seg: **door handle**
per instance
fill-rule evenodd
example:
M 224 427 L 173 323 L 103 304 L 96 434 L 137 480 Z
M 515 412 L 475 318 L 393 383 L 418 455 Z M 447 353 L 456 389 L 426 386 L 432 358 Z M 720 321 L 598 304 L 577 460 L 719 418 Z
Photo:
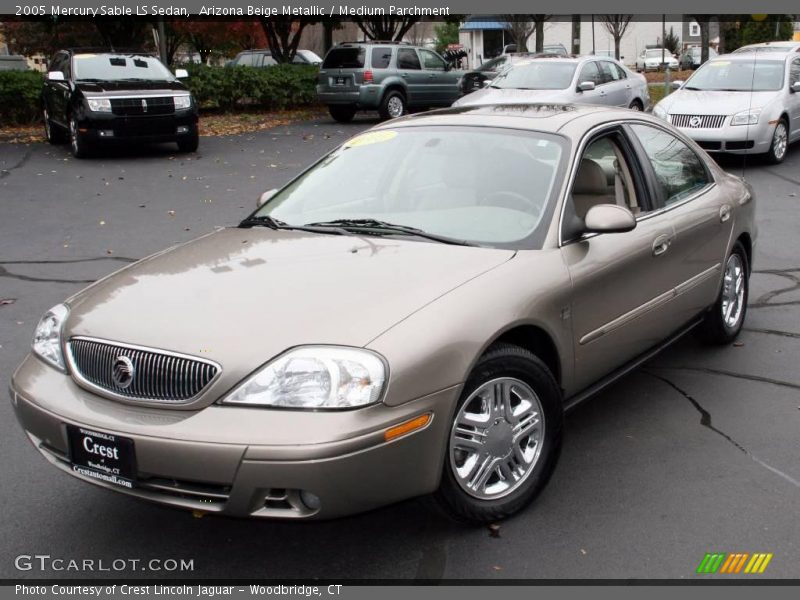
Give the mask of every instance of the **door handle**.
M 652 256 L 658 256 L 662 255 L 667 252 L 670 246 L 672 241 L 672 237 L 667 234 L 662 234 L 657 237 L 654 241 L 652 245 Z
M 730 219 L 731 213 L 731 209 L 730 205 L 725 204 L 720 207 L 719 213 L 720 223 L 724 223 Z

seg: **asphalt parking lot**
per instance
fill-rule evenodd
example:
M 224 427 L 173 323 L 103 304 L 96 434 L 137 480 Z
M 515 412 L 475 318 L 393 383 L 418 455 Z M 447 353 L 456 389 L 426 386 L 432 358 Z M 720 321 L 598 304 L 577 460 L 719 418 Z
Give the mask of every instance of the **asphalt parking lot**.
M 2 457 L 0 495 L 0 575 L 3 579 L 88 576 L 341 579 L 564 578 L 698 578 L 694 571 L 706 552 L 770 552 L 775 555 L 762 578 L 800 578 L 800 368 L 800 146 L 793 147 L 784 165 L 770 167 L 757 159 L 722 161 L 724 168 L 746 175 L 758 194 L 759 237 L 746 329 L 733 346 L 709 349 L 688 338 L 573 411 L 567 418 L 565 445 L 556 474 L 534 505 L 496 530 L 455 526 L 428 512 L 416 499 L 356 517 L 322 523 L 286 523 L 193 517 L 188 513 L 153 505 L 78 482 L 49 466 L 32 448 L 16 422 L 9 402 L 0 403 Z M 346 126 L 324 119 L 241 136 L 203 139 L 197 155 L 179 155 L 169 146 L 115 152 L 78 162 L 64 148 L 45 145 L 0 145 L 0 385 L 5 391 L 13 370 L 28 350 L 32 330 L 43 312 L 83 286 L 131 261 L 224 225 L 234 225 L 254 207 L 258 193 L 283 183 L 326 151 L 375 121 L 362 118 Z M 17 571 L 14 557 L 35 554 L 71 559 L 194 559 L 193 573 L 127 570 L 119 572 Z

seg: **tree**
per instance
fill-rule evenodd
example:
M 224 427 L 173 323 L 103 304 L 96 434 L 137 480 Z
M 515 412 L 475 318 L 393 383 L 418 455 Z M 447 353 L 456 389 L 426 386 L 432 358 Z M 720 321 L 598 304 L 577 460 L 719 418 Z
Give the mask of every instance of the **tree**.
M 153 40 L 149 36 L 151 29 L 151 24 L 144 20 L 128 18 L 120 19 L 101 17 L 93 17 L 92 22 L 103 40 L 103 45 L 113 49 L 139 49 L 144 47 L 146 43 Z
M 36 54 L 51 56 L 58 50 L 66 47 L 97 46 L 102 43 L 102 39 L 93 24 L 89 21 L 66 20 L 48 17 L 39 19 L 19 21 L 4 21 L 4 30 L 9 52 L 29 56 Z
M 186 36 L 179 26 L 175 25 L 181 22 L 173 19 L 165 19 L 164 24 L 164 33 L 167 65 L 173 65 L 175 55 L 180 46 L 186 42 Z
M 535 34 L 535 51 L 542 54 L 544 45 L 544 25 L 554 15 L 544 14 L 534 14 L 530 15 L 534 24 Z
M 303 31 L 307 25 L 318 22 L 318 18 L 309 17 L 275 16 L 273 17 L 261 17 L 260 22 L 266 37 L 273 59 L 280 63 L 291 63 L 295 57 Z
M 440 53 L 445 51 L 450 44 L 459 44 L 459 24 L 455 22 L 446 22 L 436 26 L 435 30 L 436 38 L 436 50 Z
M 791 39 L 793 32 L 793 21 L 791 15 L 769 15 L 765 18 L 758 20 L 751 18 L 742 24 L 740 29 L 741 39 L 741 45 L 760 43 L 770 41 L 783 41 Z
M 701 41 L 700 48 L 701 46 L 701 64 L 704 64 L 709 59 L 709 25 L 712 15 L 702 14 L 689 15 L 697 22 L 700 29 Z
M 262 48 L 267 47 L 267 40 L 263 28 L 255 20 L 245 20 L 243 21 L 233 21 L 228 23 L 228 34 L 230 46 L 238 51 Z
M 506 14 L 501 16 L 506 25 L 506 29 L 516 45 L 516 52 L 528 52 L 527 42 L 535 28 L 535 24 L 532 18 L 534 15 L 520 14 Z
M 372 40 L 395 41 L 402 41 L 404 37 L 413 26 L 415 24 L 421 20 L 420 17 L 412 16 L 404 17 L 382 16 L 364 18 L 360 17 L 353 17 L 353 20 L 365 35 L 368 38 Z
M 200 56 L 202 62 L 206 63 L 213 52 L 222 50 L 230 46 L 229 22 L 189 19 L 191 20 L 180 20 L 173 22 L 173 26 L 183 35 L 185 40 Z
M 674 28 L 670 27 L 669 33 L 665 36 L 663 46 L 666 49 L 671 53 L 676 55 L 680 53 L 680 40 L 674 32 Z
M 612 37 L 614 41 L 615 53 L 615 59 L 620 60 L 620 49 L 621 41 L 627 30 L 631 22 L 633 15 L 625 14 L 608 14 L 600 16 L 601 22 L 604 27 Z

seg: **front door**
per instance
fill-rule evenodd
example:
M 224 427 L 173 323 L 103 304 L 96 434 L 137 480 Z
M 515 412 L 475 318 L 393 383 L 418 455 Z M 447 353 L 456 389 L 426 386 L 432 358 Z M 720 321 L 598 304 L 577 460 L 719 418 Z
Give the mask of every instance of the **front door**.
M 426 97 L 426 90 L 428 83 L 428 74 L 422 70 L 421 63 L 416 50 L 412 48 L 398 48 L 397 63 L 398 74 L 402 77 L 406 84 L 407 96 L 407 105 L 414 106 L 424 105 L 428 100 Z
M 458 86 L 459 74 L 453 71 L 448 71 L 446 63 L 443 58 L 434 52 L 424 49 L 418 49 L 424 71 L 427 76 L 428 82 L 426 86 L 425 95 L 431 105 L 450 106 L 459 96 L 459 90 Z

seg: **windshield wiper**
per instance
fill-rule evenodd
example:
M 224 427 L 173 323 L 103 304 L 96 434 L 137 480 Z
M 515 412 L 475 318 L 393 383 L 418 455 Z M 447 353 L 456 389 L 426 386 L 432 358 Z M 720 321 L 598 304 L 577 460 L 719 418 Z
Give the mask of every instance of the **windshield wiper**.
M 468 246 L 475 246 L 477 245 L 463 240 L 430 233 L 414 227 L 391 223 L 384 221 L 368 218 L 360 219 L 339 219 L 330 221 L 310 223 L 305 227 L 316 227 L 320 228 L 337 227 L 347 230 L 369 230 L 373 234 L 380 231 L 396 234 L 414 236 L 446 244 Z
M 347 235 L 349 232 L 342 228 L 328 227 L 316 227 L 312 225 L 307 225 L 297 226 L 288 224 L 269 215 L 253 216 L 242 221 L 239 225 L 240 228 L 265 227 L 275 230 L 290 230 L 305 231 L 317 233 L 340 235 Z

